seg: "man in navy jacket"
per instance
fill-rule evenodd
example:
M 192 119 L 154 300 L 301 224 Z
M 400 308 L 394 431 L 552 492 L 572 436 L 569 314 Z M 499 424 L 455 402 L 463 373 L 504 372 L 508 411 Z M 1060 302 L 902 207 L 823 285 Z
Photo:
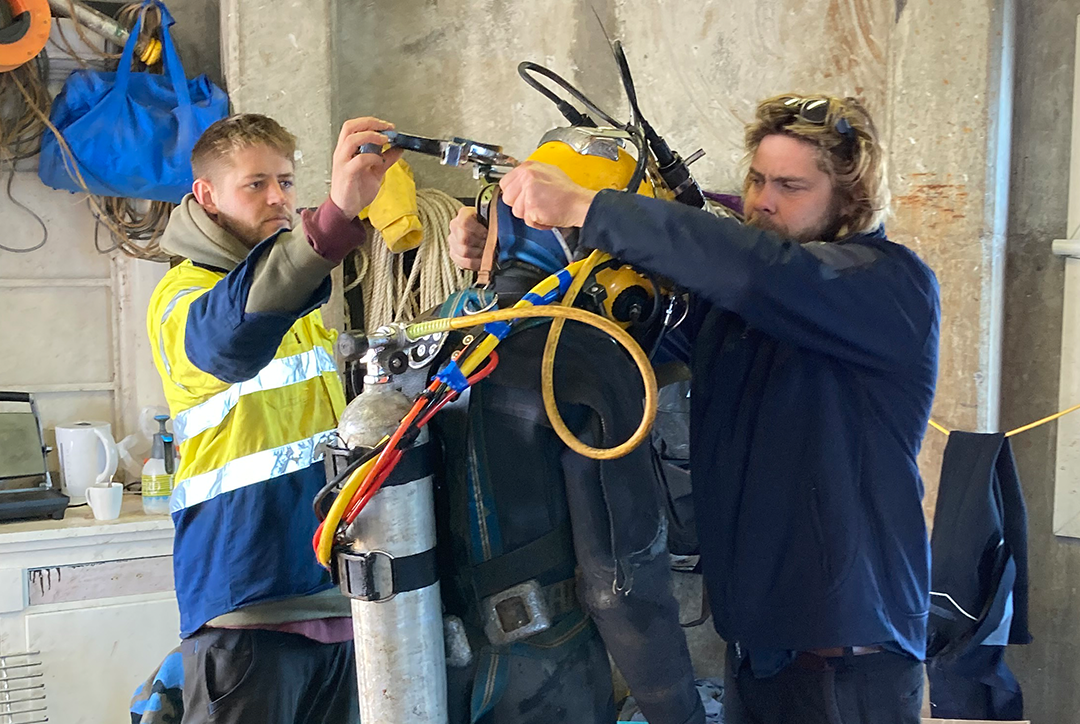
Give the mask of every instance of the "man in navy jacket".
M 717 631 L 729 643 L 726 721 L 770 724 L 919 722 L 929 593 L 929 549 L 921 505 L 923 490 L 916 460 L 929 415 L 937 371 L 940 295 L 934 274 L 913 252 L 886 239 L 882 225 L 889 201 L 883 151 L 869 113 L 854 99 L 785 95 L 762 101 L 746 135 L 749 166 L 744 189 L 746 225 L 678 204 L 610 190 L 595 192 L 576 186 L 560 169 L 526 162 L 501 180 L 505 202 L 532 227 L 580 227 L 579 246 L 599 249 L 664 276 L 692 293 L 692 311 L 681 330 L 692 346 L 691 468 L 702 561 Z M 465 213 L 452 227 L 451 247 L 459 265 L 476 268 L 483 239 Z

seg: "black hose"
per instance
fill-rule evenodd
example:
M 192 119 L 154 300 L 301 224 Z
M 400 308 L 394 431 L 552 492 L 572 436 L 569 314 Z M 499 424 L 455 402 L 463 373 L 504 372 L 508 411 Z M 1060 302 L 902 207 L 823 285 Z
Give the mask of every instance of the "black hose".
M 610 125 L 625 131 L 627 125 L 615 120 L 612 116 L 601 109 L 590 99 L 558 74 L 543 66 L 529 61 L 524 61 L 517 66 L 519 74 L 528 84 L 557 105 L 560 111 L 573 125 L 584 125 L 595 128 L 595 122 L 590 118 L 581 114 L 570 104 L 530 75 L 534 72 L 553 81 L 580 102 L 590 111 Z
M 645 122 L 638 105 L 636 90 L 628 63 L 620 41 L 617 40 L 613 42 L 612 47 L 619 70 L 620 76 L 631 110 L 632 115 L 631 124 L 638 126 Z
M 637 99 L 636 90 L 628 63 L 620 41 L 616 40 L 612 44 L 612 49 L 619 69 L 620 77 L 631 111 L 631 121 L 624 129 L 631 133 L 632 139 L 638 150 L 638 158 L 634 173 L 626 189 L 632 193 L 636 193 L 645 176 L 647 159 L 649 152 L 649 148 L 645 129 L 649 126 L 641 114 Z
M 323 487 L 315 496 L 312 503 L 314 512 L 317 518 L 321 523 L 325 518 L 325 514 L 322 508 L 322 503 L 326 497 L 332 490 L 343 482 L 359 467 L 383 451 L 385 444 L 380 444 L 356 460 L 348 464 L 345 469 Z
M 531 75 L 537 73 L 554 82 L 580 102 L 591 112 L 613 127 L 628 132 L 638 152 L 635 169 L 626 190 L 635 193 L 645 178 L 647 159 L 649 151 L 646 136 L 641 124 L 641 118 L 637 103 L 636 92 L 626 59 L 617 40 L 614 45 L 623 85 L 631 104 L 632 118 L 631 123 L 621 123 L 601 109 L 580 91 L 555 72 L 534 62 L 524 61 L 519 64 L 518 71 L 523 80 L 555 104 L 566 119 L 573 125 L 584 125 L 593 127 L 597 124 Z
M 648 155 L 648 146 L 643 133 L 639 127 L 635 126 L 627 129 L 631 133 L 631 137 L 638 152 L 635 170 L 627 186 L 626 190 L 632 193 L 636 193 L 639 187 L 644 180 Z
M 653 276 L 646 274 L 645 276 L 648 280 L 652 288 L 653 294 L 653 304 L 649 314 L 645 320 L 641 324 L 646 328 L 652 325 L 659 316 L 661 307 L 661 300 L 663 295 L 659 284 Z
M 651 360 L 653 359 L 660 348 L 665 337 L 667 330 L 666 326 L 661 326 L 657 333 L 657 336 L 649 351 L 647 356 Z

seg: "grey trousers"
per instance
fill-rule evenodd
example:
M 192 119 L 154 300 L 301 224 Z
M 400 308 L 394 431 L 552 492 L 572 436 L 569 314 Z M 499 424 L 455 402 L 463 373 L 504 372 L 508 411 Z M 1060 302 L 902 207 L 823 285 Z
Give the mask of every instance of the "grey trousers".
M 359 724 L 359 707 L 352 641 L 335 644 L 323 644 L 296 634 L 259 630 L 204 629 L 181 643 L 184 674 L 184 724 Z

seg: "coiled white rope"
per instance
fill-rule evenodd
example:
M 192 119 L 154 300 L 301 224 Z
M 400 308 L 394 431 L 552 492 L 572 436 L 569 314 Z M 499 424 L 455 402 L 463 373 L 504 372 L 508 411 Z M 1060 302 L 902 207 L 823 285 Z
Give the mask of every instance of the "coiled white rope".
M 417 189 L 418 216 L 424 233 L 410 271 L 406 273 L 404 254 L 395 254 L 389 250 L 380 233 L 376 230 L 370 244 L 366 245 L 353 257 L 357 279 L 347 287 L 347 292 L 360 284 L 364 301 L 365 330 L 373 330 L 384 324 L 412 319 L 421 312 L 441 303 L 452 293 L 470 286 L 474 274 L 459 269 L 450 258 L 448 242 L 449 224 L 462 204 L 456 199 L 437 189 Z

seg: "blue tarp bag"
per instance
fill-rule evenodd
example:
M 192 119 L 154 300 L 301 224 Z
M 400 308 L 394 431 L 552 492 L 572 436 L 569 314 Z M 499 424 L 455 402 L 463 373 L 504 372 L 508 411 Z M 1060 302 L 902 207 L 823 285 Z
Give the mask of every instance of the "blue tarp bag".
M 228 97 L 203 74 L 188 81 L 167 29 L 175 22 L 161 0 L 146 0 L 114 73 L 80 69 L 70 75 L 53 104 L 50 119 L 66 141 L 90 192 L 97 195 L 177 202 L 190 191 L 193 181 L 190 157 L 193 146 L 204 130 L 228 114 Z M 131 71 L 132 57 L 147 9 L 155 4 L 160 9 L 164 75 Z M 72 170 L 71 159 L 51 131 L 42 137 L 38 176 L 47 186 L 72 191 L 84 191 Z

